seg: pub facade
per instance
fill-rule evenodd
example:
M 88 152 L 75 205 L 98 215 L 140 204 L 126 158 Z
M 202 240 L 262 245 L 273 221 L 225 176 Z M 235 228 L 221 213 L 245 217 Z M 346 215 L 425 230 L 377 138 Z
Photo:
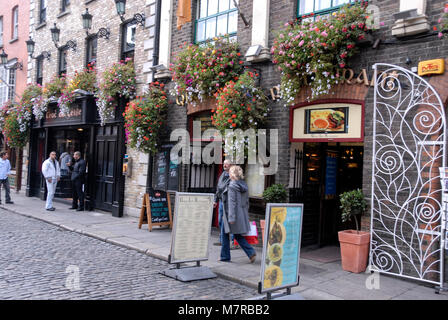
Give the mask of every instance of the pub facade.
M 154 41 L 155 1 L 130 1 L 122 7 L 116 6 L 115 2 L 94 0 L 77 2 L 63 1 L 47 1 L 31 0 L 29 37 L 34 43 L 34 52 L 28 61 L 28 83 L 37 83 L 43 86 L 62 74 L 68 79 L 84 69 L 95 66 L 98 83 L 103 72 L 113 64 L 128 59 L 133 61 L 136 72 L 136 95 L 141 94 L 152 79 L 153 51 Z M 26 194 L 44 199 L 46 194 L 45 184 L 42 178 L 41 165 L 51 151 L 56 151 L 61 167 L 61 180 L 56 191 L 56 198 L 70 200 L 72 196 L 69 172 L 65 163 L 78 150 L 87 164 L 87 174 L 84 189 L 86 197 L 86 209 L 97 209 L 107 211 L 118 217 L 137 211 L 135 199 L 146 191 L 146 179 L 141 180 L 141 176 L 146 176 L 148 156 L 126 147 L 123 114 L 128 98 L 117 98 L 113 116 L 105 123 L 101 123 L 95 96 L 90 92 L 81 91 L 76 94 L 69 113 L 62 115 L 59 111 L 56 99 L 50 100 L 42 119 L 33 118 L 27 155 L 28 171 L 26 179 Z M 124 159 L 134 158 L 133 175 L 125 176 L 122 169 Z M 90 15 L 90 25 L 86 27 L 84 17 Z

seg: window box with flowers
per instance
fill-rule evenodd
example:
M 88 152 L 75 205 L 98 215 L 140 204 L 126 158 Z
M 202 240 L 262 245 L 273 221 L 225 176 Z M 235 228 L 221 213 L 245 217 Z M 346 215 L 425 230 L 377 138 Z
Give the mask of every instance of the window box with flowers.
M 98 113 L 100 117 L 101 125 L 103 125 L 108 121 L 114 118 L 115 114 L 116 108 L 121 98 L 128 99 L 133 99 L 136 91 L 136 76 L 133 62 L 131 58 L 126 58 L 123 62 L 123 60 L 114 64 L 103 72 L 102 77 L 102 81 L 99 85 L 98 90 L 96 94 Z
M 89 64 L 87 68 L 80 72 L 76 71 L 73 77 L 64 88 L 61 93 L 58 99 L 59 114 L 61 117 L 65 117 L 69 115 L 73 104 L 78 93 L 79 92 L 86 94 L 93 94 L 97 91 L 96 82 L 96 71 L 93 65 Z
M 129 146 L 142 152 L 156 154 L 160 145 L 160 137 L 166 117 L 167 105 L 167 98 L 163 83 L 154 82 L 149 85 L 148 91 L 145 95 L 138 97 L 127 104 L 125 111 L 123 115 L 125 119 L 125 130 L 126 140 Z
M 278 69 L 281 73 L 281 95 L 287 104 L 291 104 L 303 86 L 307 85 L 311 86 L 312 96 L 307 98 L 312 101 L 322 95 L 329 94 L 332 87 L 340 82 L 342 74 L 341 69 L 345 68 L 349 59 L 358 53 L 357 43 L 365 39 L 368 31 L 367 21 L 368 17 L 365 5 L 361 4 L 346 5 L 323 20 L 318 18 L 314 21 L 307 21 L 296 23 L 288 23 L 287 28 L 278 34 L 271 49 L 273 56 L 273 62 L 278 65 Z
M 65 76 L 60 76 L 62 77 L 54 76 L 51 81 L 45 84 L 42 88 L 42 94 L 38 96 L 34 99 L 33 104 L 32 110 L 36 120 L 42 120 L 48 107 L 49 103 L 57 103 L 58 99 L 61 95 L 66 85 L 66 80 Z
M 236 81 L 243 68 L 242 64 L 241 55 L 239 51 L 238 43 L 230 41 L 228 37 L 214 38 L 210 41 L 200 45 L 190 44 L 179 53 L 174 64 L 171 65 L 170 69 L 173 73 L 173 80 L 175 84 L 174 94 L 181 96 L 185 96 L 186 103 L 195 105 L 209 99 L 213 99 L 216 92 L 223 87 L 230 80 Z

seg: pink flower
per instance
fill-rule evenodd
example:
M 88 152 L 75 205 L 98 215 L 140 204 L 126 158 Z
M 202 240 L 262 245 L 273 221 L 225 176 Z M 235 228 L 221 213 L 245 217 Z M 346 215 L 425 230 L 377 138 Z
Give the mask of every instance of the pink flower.
M 324 31 L 320 34 L 324 37 L 327 37 L 329 35 Z
M 444 11 L 444 13 L 448 13 L 448 7 L 445 6 Z
M 303 46 L 304 42 L 304 40 L 301 40 L 299 43 L 299 47 Z
M 442 38 L 443 37 L 443 33 L 441 32 L 439 32 L 438 35 L 439 38 Z

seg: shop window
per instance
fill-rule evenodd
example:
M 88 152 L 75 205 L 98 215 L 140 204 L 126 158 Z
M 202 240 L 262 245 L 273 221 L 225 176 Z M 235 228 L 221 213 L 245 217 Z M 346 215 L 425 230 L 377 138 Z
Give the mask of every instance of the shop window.
M 162 147 L 161 151 L 156 154 L 153 158 L 153 163 L 152 188 L 156 190 L 171 191 L 179 191 L 179 168 L 178 164 L 173 162 L 170 156 L 172 145 L 167 145 Z
M 43 83 L 43 67 L 44 57 L 42 56 L 38 56 L 36 60 L 36 83 L 42 85 Z
M 44 23 L 46 20 L 46 0 L 40 0 L 39 5 L 39 24 Z
M 16 166 L 17 156 L 16 150 L 15 148 L 11 148 L 9 151 L 9 158 L 8 158 L 10 162 L 11 168 L 11 170 L 16 170 Z
M 18 6 L 17 6 L 13 8 L 12 15 L 12 39 L 18 39 L 18 23 L 19 25 L 18 16 L 18 10 L 19 10 Z
M 96 63 L 97 55 L 97 37 L 92 37 L 88 39 L 87 40 L 87 46 L 86 51 L 87 49 L 87 54 L 86 65 L 92 64 L 92 65 Z
M 0 19 L 0 47 L 3 47 L 3 16 L 1 16 Z
M 199 0 L 197 19 L 195 23 L 195 40 L 199 43 L 213 38 L 214 37 L 227 34 L 236 39 L 238 20 L 238 11 L 234 4 L 233 0 Z
M 135 22 L 130 22 L 124 25 L 123 24 L 122 35 L 122 50 L 121 59 L 132 58 L 134 58 L 135 44 L 135 38 L 136 30 L 137 26 Z
M 65 12 L 70 3 L 70 0 L 61 0 L 61 12 Z
M 298 16 L 299 18 L 313 14 L 313 16 L 305 18 L 304 20 L 313 20 L 317 17 L 324 17 L 329 15 L 333 12 L 341 8 L 343 5 L 356 2 L 356 0 L 298 0 Z
M 67 72 L 67 56 L 68 48 L 64 47 L 63 47 L 59 49 L 59 56 L 58 69 L 58 73 L 59 75 L 66 74 Z

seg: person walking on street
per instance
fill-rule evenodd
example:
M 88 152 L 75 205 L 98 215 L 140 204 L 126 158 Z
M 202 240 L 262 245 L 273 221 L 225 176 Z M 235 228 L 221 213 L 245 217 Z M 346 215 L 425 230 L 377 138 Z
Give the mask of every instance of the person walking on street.
M 223 206 L 222 195 L 224 191 L 227 187 L 230 182 L 229 171 L 232 165 L 230 160 L 225 160 L 223 164 L 223 168 L 224 170 L 219 178 L 217 186 L 217 190 L 215 194 L 214 201 L 214 208 L 218 205 L 219 200 L 218 214 L 219 212 L 218 219 L 218 223 L 220 232 L 219 243 L 214 243 L 214 245 L 222 246 L 222 236 L 224 232 L 222 221 L 223 211 Z M 233 243 L 234 238 L 232 234 L 232 244 L 231 249 L 236 249 Z
M 55 209 L 53 206 L 53 200 L 55 193 L 57 184 L 60 180 L 60 167 L 59 163 L 56 159 L 56 152 L 52 151 L 49 156 L 49 158 L 44 161 L 42 165 L 42 173 L 45 179 L 47 188 L 46 211 L 54 211 Z
M 232 166 L 229 171 L 230 182 L 227 188 L 223 193 L 224 210 L 223 217 L 224 231 L 222 243 L 220 261 L 229 262 L 231 259 L 229 241 L 229 233 L 232 233 L 239 244 L 249 258 L 250 262 L 253 263 L 256 258 L 256 253 L 253 247 L 246 240 L 243 235 L 250 231 L 249 212 L 248 214 L 249 206 L 248 186 L 245 181 L 241 180 L 244 178 L 243 171 L 240 166 Z
M 75 162 L 74 164 L 70 163 L 67 164 L 71 170 L 72 192 L 73 197 L 72 206 L 70 209 L 75 209 L 78 211 L 84 211 L 84 195 L 83 186 L 85 178 L 86 168 L 86 162 L 81 158 L 81 154 L 79 151 L 75 151 L 73 159 L 74 158 Z M 77 204 L 79 199 L 79 205 Z
M 1 153 L 0 151 L 0 205 L 1 203 L 1 187 L 3 186 L 5 190 L 5 203 L 8 204 L 12 204 L 15 202 L 11 201 L 10 194 L 9 176 L 11 173 L 11 167 L 10 162 L 8 159 L 8 154 L 6 151 L 2 151 Z

